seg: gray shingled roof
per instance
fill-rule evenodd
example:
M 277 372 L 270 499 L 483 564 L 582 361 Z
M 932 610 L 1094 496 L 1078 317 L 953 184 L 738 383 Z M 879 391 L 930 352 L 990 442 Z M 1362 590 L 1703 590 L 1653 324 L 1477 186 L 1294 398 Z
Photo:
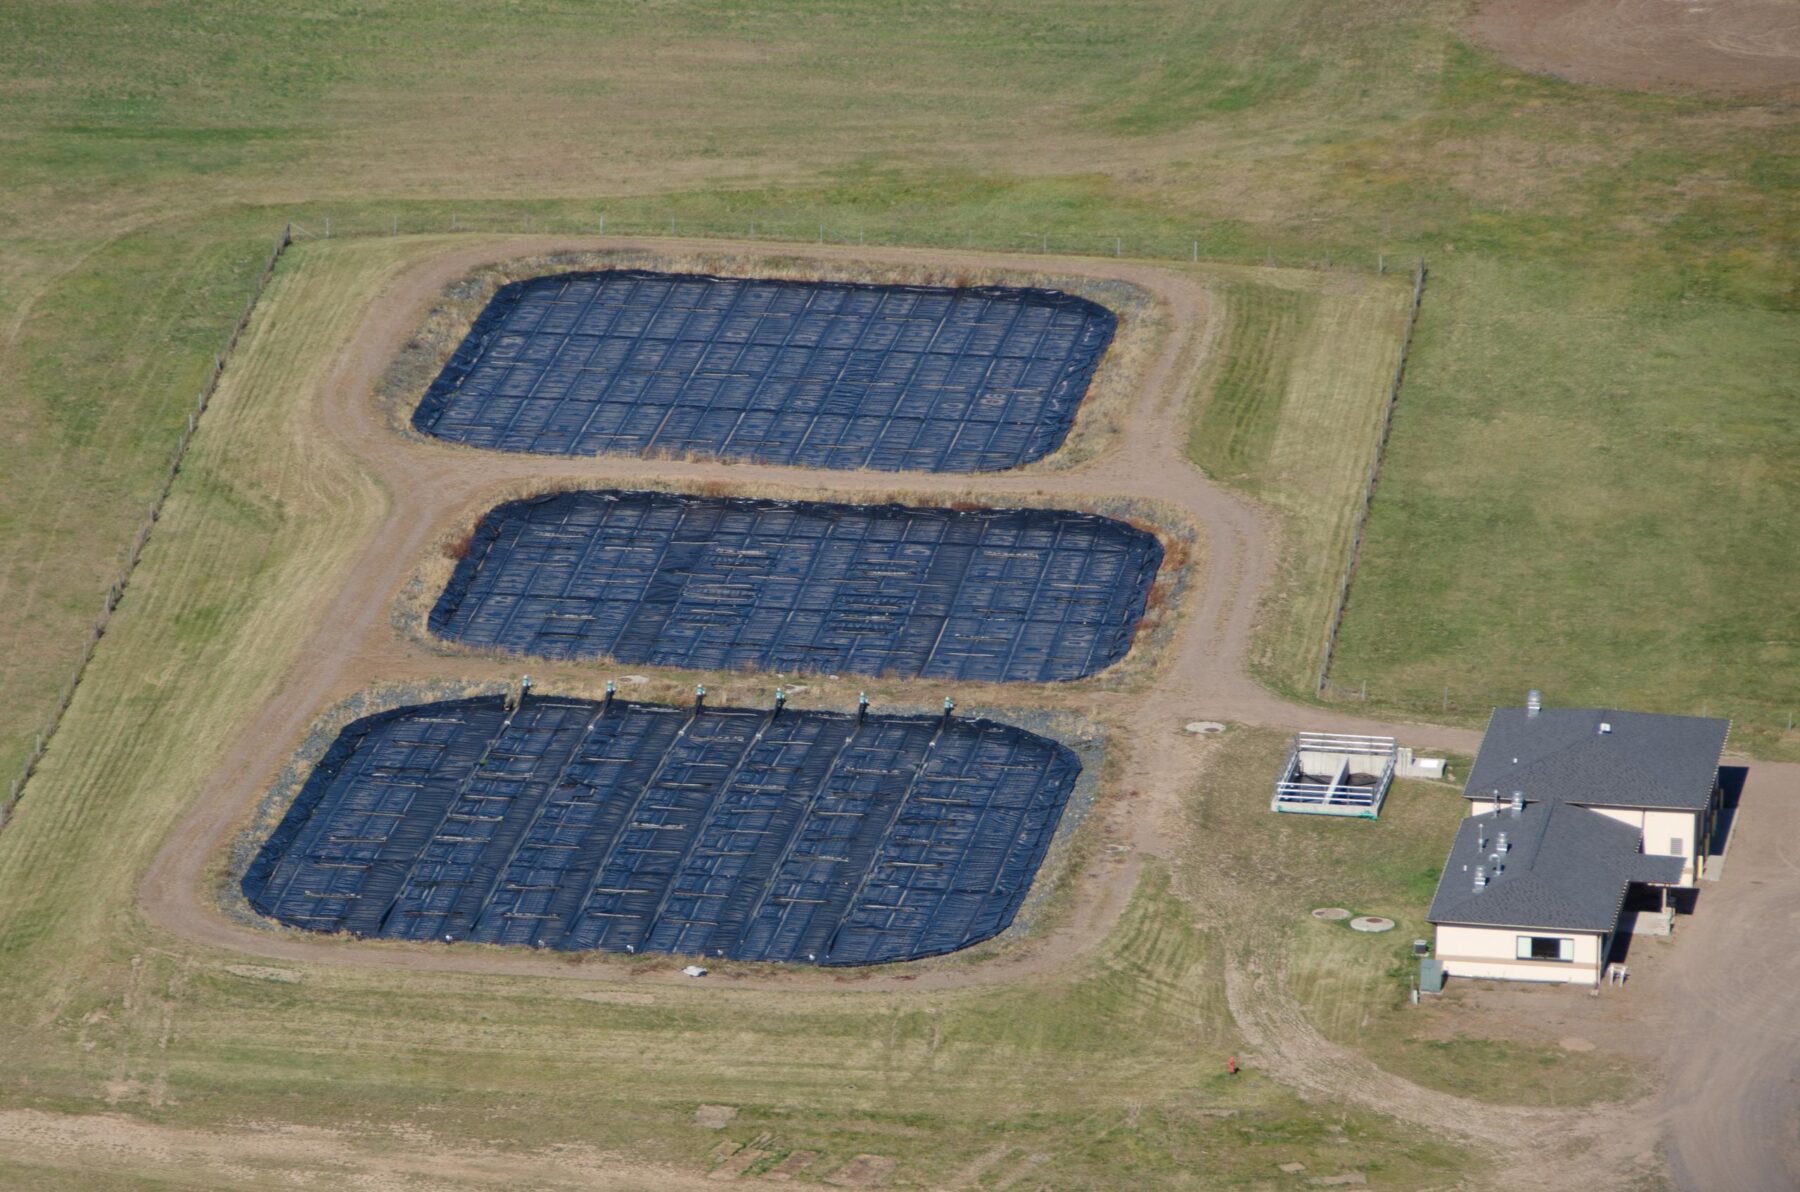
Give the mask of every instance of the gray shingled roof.
M 1729 725 L 1727 720 L 1594 709 L 1542 709 L 1534 718 L 1523 708 L 1496 708 L 1464 791 L 1467 798 L 1510 797 L 1511 791 L 1522 790 L 1528 801 L 1551 800 L 1616 807 L 1705 810 L 1713 791 Z M 1599 731 L 1602 723 L 1612 726 L 1610 732 Z
M 1642 855 L 1640 831 L 1594 811 L 1554 802 L 1530 803 L 1518 814 L 1509 809 L 1466 818 L 1459 827 L 1427 918 L 1434 923 L 1564 930 L 1605 933 L 1615 928 L 1628 886 L 1633 881 L 1671 884 L 1680 881 L 1684 858 Z M 1509 847 L 1496 874 L 1495 853 L 1501 831 L 1507 834 Z M 1473 885 L 1476 866 L 1485 866 L 1490 880 L 1478 893 Z

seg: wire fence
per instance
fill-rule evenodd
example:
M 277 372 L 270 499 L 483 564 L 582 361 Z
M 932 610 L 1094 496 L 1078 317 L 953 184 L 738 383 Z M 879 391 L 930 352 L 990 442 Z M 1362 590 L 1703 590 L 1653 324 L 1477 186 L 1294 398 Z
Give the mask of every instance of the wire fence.
M 345 220 L 323 215 L 306 224 L 290 224 L 296 241 L 428 234 L 551 235 L 761 241 L 784 244 L 952 249 L 987 253 L 1105 257 L 1257 265 L 1279 268 L 1338 270 L 1382 274 L 1390 272 L 1387 252 L 1335 249 L 1299 254 L 1270 245 L 1251 245 L 1207 231 L 1184 236 L 1139 232 L 994 230 L 945 226 L 934 228 L 846 227 L 840 222 L 794 215 L 719 217 L 624 215 L 598 212 L 590 216 L 452 212 L 436 218 L 413 213 L 374 217 L 364 214 Z
M 11 782 L 4 803 L 0 803 L 0 828 L 6 824 L 31 777 L 35 774 L 74 697 L 97 648 L 121 602 L 182 467 L 202 415 L 206 412 L 224 371 L 281 256 L 294 241 L 293 227 L 290 223 L 277 238 L 241 314 L 235 322 L 205 381 L 178 437 L 161 486 L 131 542 L 118 573 L 107 590 L 99 614 L 90 627 L 77 660 L 44 726 L 37 734 L 20 772 Z
M 1413 293 L 1400 351 L 1390 386 L 1374 456 L 1371 462 L 1355 530 L 1328 628 L 1316 688 L 1318 695 L 1327 694 L 1328 674 L 1334 657 L 1352 583 L 1365 537 L 1375 491 L 1378 481 L 1405 372 L 1408 356 L 1422 300 L 1427 273 L 1423 260 L 1415 261 Z

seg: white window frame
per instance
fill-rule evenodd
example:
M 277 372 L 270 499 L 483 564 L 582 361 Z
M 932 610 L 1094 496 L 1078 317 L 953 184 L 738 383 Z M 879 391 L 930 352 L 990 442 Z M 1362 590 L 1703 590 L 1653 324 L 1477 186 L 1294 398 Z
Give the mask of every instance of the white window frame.
M 1538 935 L 1518 935 L 1516 939 L 1516 959 L 1524 961 L 1570 963 L 1575 959 L 1575 937 Z M 1557 942 L 1559 955 L 1553 958 L 1533 955 L 1533 943 L 1539 940 L 1553 940 Z

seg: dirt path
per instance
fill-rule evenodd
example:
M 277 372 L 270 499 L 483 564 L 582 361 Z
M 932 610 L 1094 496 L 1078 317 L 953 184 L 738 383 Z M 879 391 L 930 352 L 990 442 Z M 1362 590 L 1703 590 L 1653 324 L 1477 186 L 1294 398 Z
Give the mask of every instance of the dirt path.
M 1789 0 L 1484 0 L 1468 25 L 1470 36 L 1514 66 L 1575 82 L 1647 90 L 1667 90 L 1739 95 L 1792 96 L 1800 92 L 1800 6 Z
M 447 250 L 400 272 L 384 290 L 335 364 L 314 403 L 320 426 L 385 484 L 390 507 L 283 686 L 258 711 L 162 849 L 141 884 L 141 902 L 151 921 L 188 941 L 225 951 L 320 964 L 617 981 L 627 970 L 602 958 L 574 967 L 530 954 L 312 939 L 232 923 L 209 906 L 201 888 L 206 869 L 298 746 L 314 718 L 373 680 L 496 678 L 516 674 L 518 664 L 432 654 L 395 631 L 389 616 L 401 587 L 442 532 L 447 511 L 472 504 L 494 489 L 526 480 L 573 479 L 594 485 L 681 483 L 780 484 L 825 491 L 833 500 L 903 488 L 925 493 L 1052 497 L 1077 509 L 1097 498 L 1142 498 L 1176 506 L 1203 531 L 1203 560 L 1193 574 L 1170 647 L 1157 660 L 1154 678 L 1127 693 L 1020 694 L 1021 701 L 1100 700 L 1128 744 L 1116 795 L 1103 804 L 1099 829 L 1123 859 L 1091 865 L 1075 887 L 1074 909 L 1054 931 L 980 966 L 882 972 L 858 983 L 857 989 L 929 989 L 1003 983 L 1068 967 L 1107 935 L 1135 888 L 1144 858 L 1166 855 L 1192 771 L 1187 748 L 1158 748 L 1154 742 L 1180 740 L 1180 725 L 1195 718 L 1280 727 L 1388 733 L 1414 745 L 1473 752 L 1480 735 L 1465 729 L 1386 723 L 1288 704 L 1255 685 L 1245 666 L 1261 595 L 1274 568 L 1273 526 L 1268 515 L 1241 497 L 1213 485 L 1182 455 L 1180 418 L 1195 367 L 1215 330 L 1213 307 L 1204 286 L 1176 269 L 1128 263 L 895 250 L 805 247 L 804 255 L 825 260 L 1012 269 L 1042 268 L 1121 279 L 1143 287 L 1162 304 L 1168 328 L 1117 441 L 1091 462 L 1067 470 L 992 475 L 822 473 L 808 469 L 610 458 L 585 461 L 484 453 L 412 440 L 394 433 L 371 399 L 372 386 L 445 285 L 484 263 L 563 249 L 613 248 L 663 253 L 771 250 L 768 244 L 510 237 Z M 1321 1037 L 1307 1025 L 1277 977 L 1234 970 L 1228 975 L 1233 1011 L 1275 1076 L 1304 1092 L 1349 1100 L 1422 1124 L 1440 1126 L 1491 1149 L 1515 1147 L 1527 1135 L 1554 1141 L 1570 1157 L 1554 1171 L 1563 1184 L 1601 1188 L 1621 1184 L 1652 1153 L 1666 1112 L 1682 1108 L 1678 1100 L 1612 1112 L 1511 1109 L 1459 1102 L 1406 1083 Z M 1750 1093 L 1775 1094 L 1770 1071 L 1750 1091 L 1679 1069 L 1724 1114 Z M 828 975 L 799 972 L 774 978 L 717 973 L 718 981 L 775 987 L 842 988 Z M 1682 1154 L 1703 1167 L 1709 1154 L 1685 1130 L 1694 1115 L 1671 1112 Z M 1762 1022 L 1717 1023 L 1731 1046 L 1746 1046 Z M 1685 1056 L 1703 1054 L 1715 1045 L 1710 1036 L 1678 1040 L 1677 1069 Z M 1729 965 L 1691 973 L 1697 992 L 1723 981 Z M 634 983 L 681 980 L 676 974 L 633 974 Z M 1770 1102 L 1776 1112 L 1793 1103 L 1791 1090 Z

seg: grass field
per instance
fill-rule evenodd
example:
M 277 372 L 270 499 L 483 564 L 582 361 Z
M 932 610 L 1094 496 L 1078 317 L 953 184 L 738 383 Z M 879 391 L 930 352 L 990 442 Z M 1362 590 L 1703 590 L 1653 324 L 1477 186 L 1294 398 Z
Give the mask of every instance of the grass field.
M 1368 385 L 1385 380 L 1405 292 L 1366 274 L 1377 253 L 1430 259 L 1432 277 L 1333 677 L 1369 687 L 1372 708 L 1471 720 L 1539 685 L 1550 699 L 1732 715 L 1735 744 L 1766 756 L 1800 756 L 1793 559 L 1800 556 L 1794 194 L 1800 193 L 1791 105 L 1591 91 L 1509 70 L 1460 41 L 1463 0 L 1149 0 L 897 5 L 851 0 L 573 7 L 542 0 L 430 8 L 388 3 L 170 3 L 0 7 L 0 644 L 0 783 L 8 781 L 51 705 L 166 463 L 178 429 L 281 224 L 354 231 L 607 226 L 839 239 L 1215 258 L 1226 352 L 1208 363 L 1192 452 L 1211 472 L 1277 505 L 1293 545 L 1257 663 L 1284 692 L 1305 679 L 1323 598 L 1338 573 L 1345 483 L 1368 444 Z M 700 989 L 672 1004 L 583 983 L 302 966 L 271 976 L 151 930 L 132 902 L 144 865 L 247 714 L 271 691 L 382 508 L 379 486 L 297 430 L 304 397 L 384 273 L 425 244 L 374 238 L 297 250 L 270 289 L 76 705 L 0 845 L 0 1109 L 116 1113 L 150 1126 L 243 1133 L 268 1122 L 331 1132 L 346 1165 L 460 1135 L 509 1158 L 563 1144 L 698 1172 L 721 1141 L 769 1136 L 762 1167 L 794 1148 L 897 1158 L 902 1182 L 1073 1187 L 1265 1185 L 1278 1162 L 1363 1170 L 1385 1187 L 1431 1187 L 1480 1161 L 1383 1117 L 1302 1101 L 1255 1073 L 1225 1083 L 1217 1060 L 1236 1045 L 1218 973 L 1232 946 L 1264 949 L 1322 1032 L 1429 1086 L 1459 1092 L 1474 1061 L 1498 1071 L 1493 1097 L 1611 1098 L 1642 1077 L 1594 1056 L 1424 1035 L 1400 1007 L 1396 959 L 1453 810 L 1408 787 L 1380 826 L 1296 824 L 1267 817 L 1251 785 L 1199 795 L 1191 860 L 1140 888 L 1121 932 L 1089 963 L 1033 986 L 905 995 Z M 6 1160 L 0 1183 L 42 1187 L 197 1182 L 172 1152 L 92 1147 L 77 1166 Z M 1401 918 L 1394 936 L 1367 942 L 1297 917 L 1314 895 Z M 1232 765 L 1258 775 L 1278 742 L 1248 733 L 1225 744 Z M 1260 883 L 1267 900 L 1225 904 L 1211 872 Z M 1308 279 L 1253 268 L 1268 257 L 1336 266 Z M 739 1108 L 722 1133 L 692 1123 L 702 1101 Z

